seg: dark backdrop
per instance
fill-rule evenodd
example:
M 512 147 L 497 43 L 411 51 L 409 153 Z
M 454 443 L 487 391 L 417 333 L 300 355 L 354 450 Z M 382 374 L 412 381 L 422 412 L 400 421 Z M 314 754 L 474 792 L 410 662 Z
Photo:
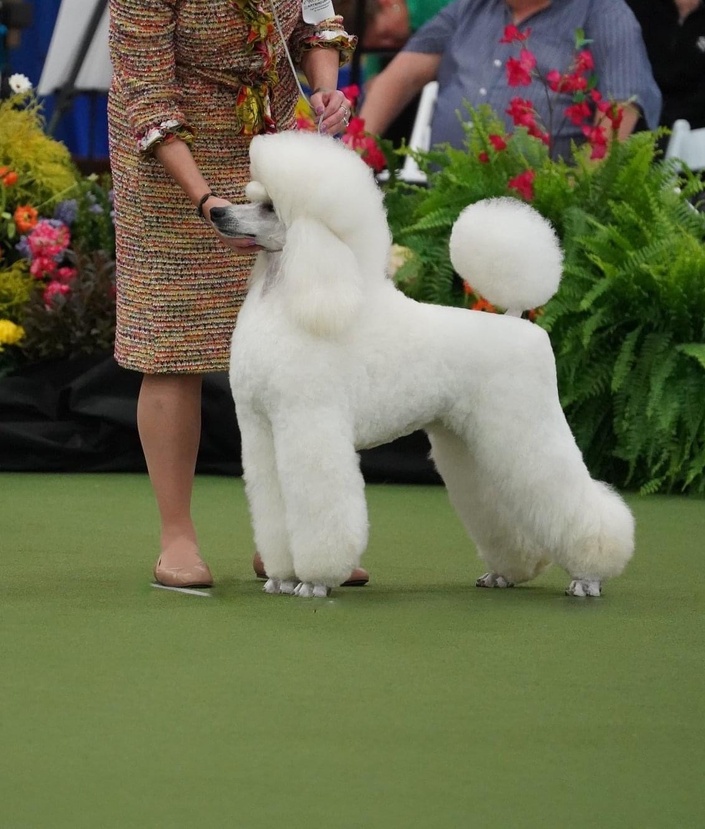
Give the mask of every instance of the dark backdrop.
M 36 365 L 15 376 L 0 378 L 0 471 L 142 471 L 144 466 L 136 425 L 136 404 L 140 376 L 119 368 L 109 354 L 96 357 Z M 211 374 L 205 378 L 202 440 L 198 463 L 198 472 L 241 475 L 239 431 L 226 374 Z M 429 448 L 424 433 L 416 433 L 391 444 L 361 453 L 361 467 L 367 481 L 411 483 L 437 483 L 439 479 L 427 457 Z M 54 130 L 54 137 L 64 142 L 75 157 L 86 159 L 108 159 L 106 99 L 105 93 L 93 94 L 79 93 Z M 61 0 L 34 0 L 33 26 L 21 33 L 20 46 L 9 51 L 9 71 L 24 73 L 35 87 L 39 84 Z M 55 106 L 55 96 L 49 96 L 43 100 L 46 119 L 49 123 Z

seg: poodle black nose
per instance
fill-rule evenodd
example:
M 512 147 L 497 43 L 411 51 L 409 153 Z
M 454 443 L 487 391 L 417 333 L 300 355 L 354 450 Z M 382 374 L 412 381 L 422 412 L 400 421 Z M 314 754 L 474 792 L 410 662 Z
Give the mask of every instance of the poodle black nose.
M 212 221 L 216 221 L 225 217 L 226 213 L 226 207 L 214 207 L 210 209 L 210 217 Z

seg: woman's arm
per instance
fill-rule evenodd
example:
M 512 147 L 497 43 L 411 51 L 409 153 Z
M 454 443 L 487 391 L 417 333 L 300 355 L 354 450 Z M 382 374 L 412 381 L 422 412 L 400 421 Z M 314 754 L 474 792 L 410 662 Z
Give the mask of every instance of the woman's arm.
M 163 166 L 171 178 L 180 186 L 195 208 L 199 205 L 203 196 L 210 192 L 210 186 L 199 170 L 187 144 L 177 137 L 164 141 L 156 145 L 153 150 L 154 155 Z M 208 224 L 212 226 L 210 219 L 210 209 L 218 206 L 227 206 L 231 202 L 213 194 L 201 204 L 202 215 Z M 247 240 L 228 238 L 218 234 L 223 244 L 237 252 L 250 251 L 256 248 Z
M 352 104 L 337 87 L 338 79 L 339 55 L 337 49 L 317 47 L 307 50 L 302 54 L 301 65 L 309 85 L 313 91 L 310 98 L 312 107 L 321 120 L 320 125 L 320 130 L 332 134 L 338 132 L 345 127 L 345 123 L 352 110 Z

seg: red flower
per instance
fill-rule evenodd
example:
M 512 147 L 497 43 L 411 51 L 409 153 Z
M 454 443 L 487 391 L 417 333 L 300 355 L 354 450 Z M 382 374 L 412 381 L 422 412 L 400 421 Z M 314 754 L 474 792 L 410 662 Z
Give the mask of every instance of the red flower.
M 495 150 L 499 152 L 505 150 L 507 146 L 506 142 L 502 136 L 495 134 L 489 135 L 489 140 Z
M 548 86 L 552 91 L 556 92 L 560 91 L 562 77 L 561 73 L 557 70 L 554 69 L 549 71 L 546 75 L 546 81 Z
M 522 49 L 519 58 L 509 58 L 506 63 L 507 79 L 509 86 L 527 86 L 531 84 L 532 80 L 532 72 L 536 65 L 536 58 L 528 49 Z
M 559 91 L 573 93 L 586 91 L 588 87 L 588 81 L 581 73 L 573 72 L 562 77 Z
M 550 146 L 550 137 L 549 133 L 541 129 L 538 125 L 534 124 L 528 128 L 528 134 L 542 141 L 545 145 Z
M 364 120 L 358 117 L 355 117 L 351 119 L 345 134 L 342 137 L 342 142 L 359 154 L 365 162 L 369 166 L 376 172 L 381 172 L 386 166 L 386 159 L 377 142 L 375 137 L 365 132 L 364 125 Z
M 604 158 L 607 152 L 607 135 L 604 127 L 600 126 L 583 126 L 583 132 L 591 146 L 592 150 L 590 158 L 594 160 Z
M 600 101 L 597 107 L 600 112 L 605 115 L 610 122 L 613 130 L 617 131 L 621 125 L 623 119 L 624 111 L 617 103 L 609 101 Z
M 525 172 L 512 178 L 508 183 L 509 188 L 519 193 L 525 200 L 529 201 L 533 200 L 534 196 L 533 184 L 536 174 L 534 170 L 526 170 Z
M 581 73 L 594 70 L 595 66 L 591 52 L 588 50 L 584 50 L 579 52 L 575 60 L 575 71 Z
M 344 87 L 340 90 L 351 103 L 354 108 L 360 95 L 360 89 L 358 85 L 354 84 Z
M 578 126 L 588 119 L 589 119 L 592 113 L 589 105 L 584 101 L 567 107 L 565 111 L 566 115 L 573 124 Z
M 516 97 L 510 101 L 510 105 L 506 112 L 512 118 L 513 122 L 516 126 L 522 126 L 528 128 L 536 128 L 536 115 L 532 101 Z
M 527 28 L 523 34 L 515 25 L 509 25 L 505 27 L 503 36 L 499 42 L 505 44 L 510 44 L 515 42 L 522 43 L 526 41 L 531 33 L 531 29 Z
M 489 163 L 490 159 L 490 158 L 487 152 L 483 151 L 478 154 L 478 159 L 481 163 L 485 164 Z
M 351 140 L 365 135 L 365 130 L 364 128 L 365 124 L 364 119 L 356 116 L 351 118 L 345 133 L 342 138 L 343 142 L 349 145 L 353 144 Z

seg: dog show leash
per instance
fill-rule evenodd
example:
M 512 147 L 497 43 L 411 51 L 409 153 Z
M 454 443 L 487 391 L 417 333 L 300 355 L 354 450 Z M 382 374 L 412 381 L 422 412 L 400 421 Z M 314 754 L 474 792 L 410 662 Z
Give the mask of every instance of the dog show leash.
M 314 118 L 317 116 L 308 96 L 303 89 L 286 40 L 273 0 L 268 0 L 279 36 L 301 98 L 306 102 Z M 304 21 L 316 23 L 334 15 L 334 10 L 330 0 L 304 0 L 303 5 Z M 345 111 L 344 120 L 345 126 L 348 125 L 351 112 L 347 107 L 343 107 Z M 317 117 L 317 128 L 320 133 L 323 119 L 322 115 Z M 307 20 L 307 13 L 312 18 Z M 323 9 L 323 16 L 320 15 Z

